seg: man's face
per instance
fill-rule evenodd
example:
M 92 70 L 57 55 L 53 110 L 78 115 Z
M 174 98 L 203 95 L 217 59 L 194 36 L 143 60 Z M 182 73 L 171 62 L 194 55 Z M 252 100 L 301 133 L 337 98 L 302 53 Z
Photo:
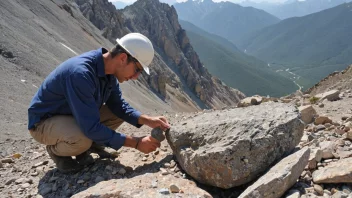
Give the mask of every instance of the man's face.
M 132 79 L 133 80 L 137 79 L 140 74 L 143 70 L 143 68 L 139 62 L 133 58 L 131 57 L 129 58 L 127 54 L 126 56 L 122 57 L 122 65 L 123 63 L 122 69 L 117 70 L 115 74 L 115 75 L 120 83 L 127 81 Z M 125 57 L 127 58 L 124 58 Z M 129 60 L 131 61 L 128 61 Z

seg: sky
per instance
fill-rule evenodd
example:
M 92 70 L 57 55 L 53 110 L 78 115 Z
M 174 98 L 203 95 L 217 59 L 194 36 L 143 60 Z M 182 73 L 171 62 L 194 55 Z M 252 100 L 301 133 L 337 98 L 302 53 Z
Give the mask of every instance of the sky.
M 284 0 L 252 0 L 250 1 L 257 2 L 261 2 L 263 1 L 275 3 L 282 2 L 286 1 Z M 137 0 L 108 0 L 111 2 L 118 1 L 123 2 L 129 4 L 130 4 L 136 1 Z M 234 3 L 238 3 L 244 0 L 228 0 Z M 174 0 L 161 0 L 161 2 L 174 2 Z M 182 2 L 187 0 L 175 0 L 178 2 Z M 212 0 L 215 2 L 219 2 L 224 0 Z

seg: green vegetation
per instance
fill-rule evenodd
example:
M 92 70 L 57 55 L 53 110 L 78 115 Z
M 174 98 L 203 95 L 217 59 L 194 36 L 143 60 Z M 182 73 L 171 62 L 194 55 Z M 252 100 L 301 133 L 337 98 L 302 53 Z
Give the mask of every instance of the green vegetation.
M 312 96 L 309 100 L 311 104 L 316 104 L 320 98 L 318 97 L 313 96 L 313 98 Z

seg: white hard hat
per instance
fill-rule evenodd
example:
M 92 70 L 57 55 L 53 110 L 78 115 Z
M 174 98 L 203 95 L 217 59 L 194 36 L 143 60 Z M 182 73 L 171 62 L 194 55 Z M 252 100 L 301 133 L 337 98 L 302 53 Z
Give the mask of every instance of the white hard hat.
M 133 57 L 138 60 L 138 61 L 142 66 L 145 72 L 149 75 L 149 70 L 148 65 L 152 62 L 154 55 L 154 51 L 153 46 L 150 40 L 145 36 L 139 33 L 129 33 L 124 36 L 120 39 L 116 39 L 117 43 L 123 48 Z

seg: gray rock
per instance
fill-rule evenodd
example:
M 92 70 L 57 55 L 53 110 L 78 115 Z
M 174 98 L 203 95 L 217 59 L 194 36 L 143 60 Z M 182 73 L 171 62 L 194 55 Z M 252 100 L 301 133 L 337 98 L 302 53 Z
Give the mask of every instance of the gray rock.
M 0 162 L 5 163 L 14 163 L 13 159 L 9 158 L 4 158 L 0 160 L 2 161 Z
M 162 128 L 157 127 L 157 128 L 152 129 L 151 134 L 152 137 L 156 139 L 160 142 L 162 142 L 165 138 L 164 132 L 160 129 Z
M 319 144 L 320 148 L 323 152 L 322 157 L 322 159 L 327 159 L 334 158 L 333 152 L 334 153 L 335 151 L 336 143 L 331 141 L 323 141 L 325 142 L 320 142 Z
M 305 166 L 307 165 L 310 153 L 310 148 L 306 147 L 294 153 L 283 159 L 273 167 L 264 175 L 260 178 L 253 184 L 246 189 L 238 198 L 248 198 L 255 197 L 266 198 L 279 198 L 290 188 L 294 185 L 304 169 Z
M 122 175 L 126 174 L 126 170 L 124 168 L 120 168 L 118 172 L 118 174 Z
M 300 119 L 299 111 L 291 104 L 267 102 L 260 105 L 243 108 L 237 108 L 224 111 L 219 111 L 211 112 L 191 118 L 186 121 L 190 124 L 184 125 L 180 124 L 172 127 L 171 132 L 166 134 L 168 142 L 175 154 L 178 162 L 187 173 L 197 180 L 202 183 L 227 189 L 232 187 L 241 185 L 256 179 L 259 174 L 267 170 L 273 162 L 280 159 L 286 154 L 290 153 L 301 140 L 303 133 L 304 124 Z
M 335 162 L 332 162 L 324 168 L 314 171 L 312 175 L 314 183 L 352 183 L 352 165 L 351 167 L 352 162 L 352 158 L 346 158 Z
M 165 188 L 161 188 L 163 189 L 159 189 L 158 192 L 161 194 L 165 195 L 170 194 L 169 189 Z
M 157 173 L 148 173 L 141 175 L 130 178 L 122 179 L 113 179 L 106 181 L 101 182 L 85 190 L 73 195 L 72 198 L 112 197 L 145 198 L 149 198 L 164 197 L 164 193 L 170 194 L 168 187 L 172 183 L 182 188 L 183 192 L 182 197 L 211 198 L 210 194 L 203 190 L 197 187 L 195 183 L 189 180 L 181 178 L 177 178 L 171 175 L 167 175 L 162 177 L 162 179 L 157 179 L 160 175 Z M 156 189 L 151 186 L 151 182 L 158 180 L 157 185 L 163 189 Z
M 97 176 L 94 181 L 96 182 L 94 183 L 98 183 L 105 180 L 103 177 L 99 176 Z
M 39 194 L 43 196 L 51 192 L 52 192 L 52 184 L 48 183 L 46 184 L 44 184 L 40 186 L 38 192 L 39 190 Z
M 178 186 L 174 184 L 171 184 L 169 187 L 170 192 L 173 193 L 178 193 L 180 190 Z
M 321 196 L 324 194 L 324 190 L 323 189 L 320 185 L 314 184 L 314 188 L 315 192 L 317 192 L 318 195 Z
M 12 178 L 8 180 L 5 182 L 5 185 L 9 185 L 15 181 L 16 181 L 16 178 Z
M 333 90 L 323 93 L 315 95 L 315 97 L 319 98 L 320 100 L 321 101 L 325 99 L 327 99 L 329 101 L 334 101 L 339 99 L 339 97 L 340 91 L 338 90 Z
M 32 183 L 33 182 L 32 179 L 26 178 L 20 178 L 16 180 L 15 181 L 16 185 L 17 184 Z
M 298 108 L 301 114 L 301 118 L 303 122 L 304 121 L 307 125 L 308 124 L 314 121 L 314 116 L 317 114 L 315 110 L 312 106 L 313 105 L 308 105 L 306 106 L 302 106 Z

